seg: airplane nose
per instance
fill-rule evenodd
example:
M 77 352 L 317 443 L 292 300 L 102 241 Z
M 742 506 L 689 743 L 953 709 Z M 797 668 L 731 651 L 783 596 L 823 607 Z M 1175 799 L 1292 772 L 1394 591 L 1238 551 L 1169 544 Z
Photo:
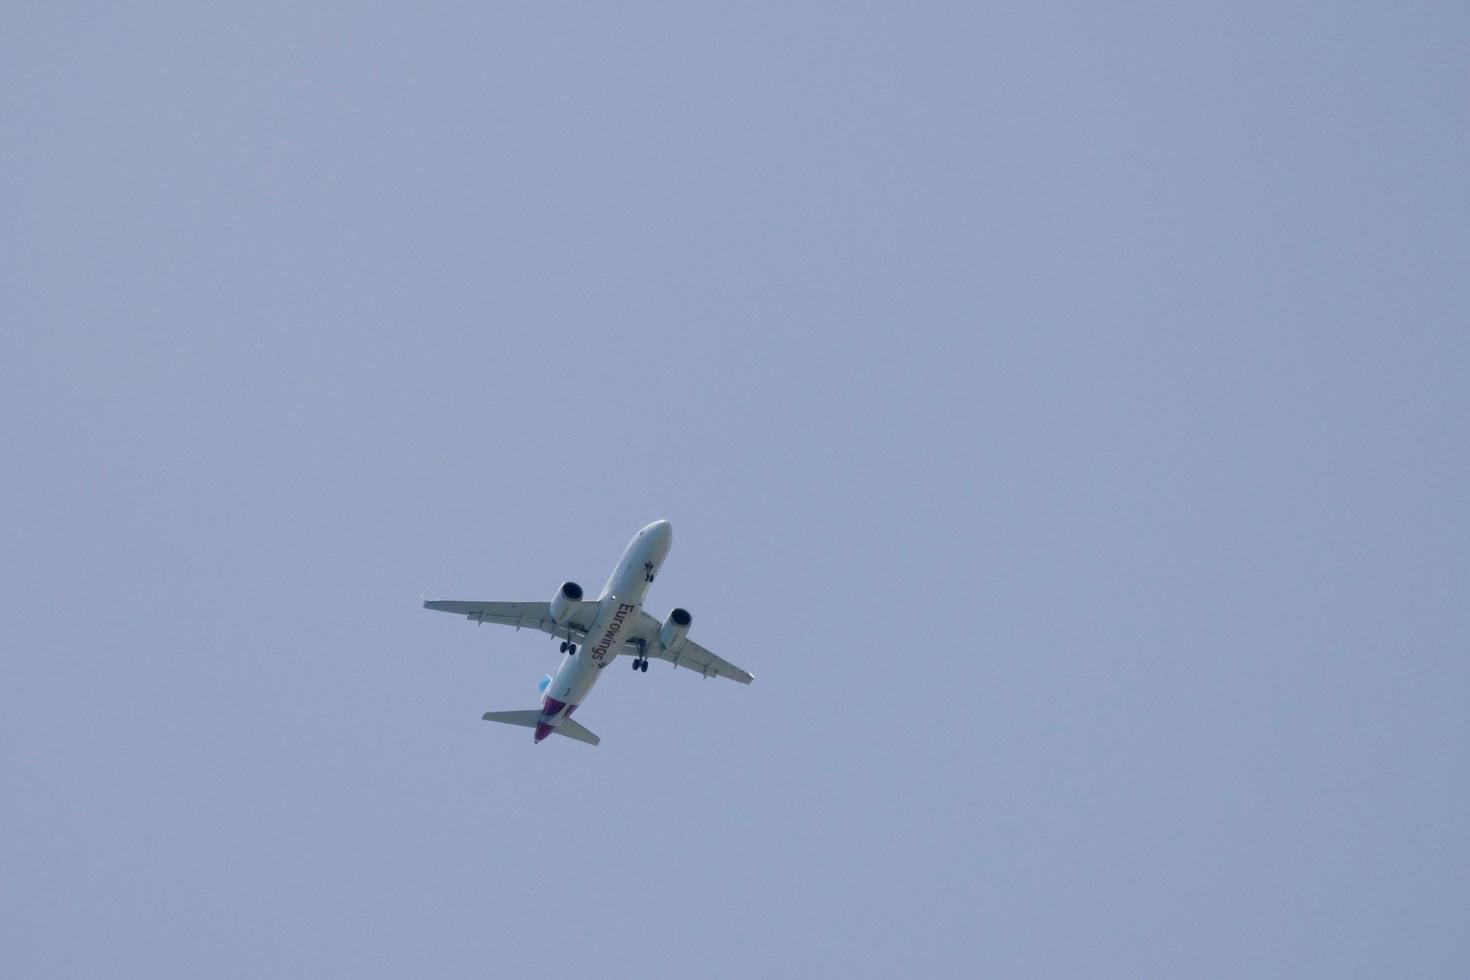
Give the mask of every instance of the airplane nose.
M 666 554 L 672 544 L 672 527 L 671 522 L 665 519 L 660 519 L 648 525 L 640 532 L 640 536 L 646 536 L 655 548 L 662 554 Z

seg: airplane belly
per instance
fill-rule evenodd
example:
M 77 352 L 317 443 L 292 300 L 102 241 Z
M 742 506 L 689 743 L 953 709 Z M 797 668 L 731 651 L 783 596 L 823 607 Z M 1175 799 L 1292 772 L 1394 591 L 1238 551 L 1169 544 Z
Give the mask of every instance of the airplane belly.
M 579 704 L 595 684 L 603 668 L 614 659 L 615 655 L 611 650 L 607 651 L 598 659 L 594 659 L 592 649 L 584 642 L 575 655 L 566 658 L 545 693 L 556 700 L 573 705 Z
M 579 651 L 577 655 L 567 658 L 544 694 L 562 702 L 576 703 L 590 686 L 588 678 L 589 671 L 595 675 L 596 667 L 589 667 L 584 655 Z
M 614 594 L 603 599 L 603 606 L 577 655 L 580 659 L 584 656 L 596 669 L 612 661 L 637 622 L 639 610 L 639 603 L 623 601 Z

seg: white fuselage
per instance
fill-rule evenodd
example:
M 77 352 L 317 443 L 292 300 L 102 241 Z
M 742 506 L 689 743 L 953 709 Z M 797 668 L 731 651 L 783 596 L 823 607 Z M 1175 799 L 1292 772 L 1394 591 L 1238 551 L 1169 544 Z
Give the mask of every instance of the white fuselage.
M 546 690 L 541 722 L 537 727 L 537 742 L 546 736 L 582 702 L 596 682 L 602 670 L 617 657 L 624 642 L 623 638 L 637 621 L 646 592 L 667 555 L 672 543 L 672 528 L 668 521 L 660 520 L 646 526 L 630 541 L 598 599 L 599 608 L 583 644 L 564 659 Z

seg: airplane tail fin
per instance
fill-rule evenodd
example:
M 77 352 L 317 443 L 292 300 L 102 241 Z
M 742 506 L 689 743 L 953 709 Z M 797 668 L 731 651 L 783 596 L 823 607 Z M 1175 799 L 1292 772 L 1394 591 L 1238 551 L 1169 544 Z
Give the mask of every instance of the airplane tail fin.
M 543 715 L 540 710 L 488 712 L 483 715 L 483 720 L 515 725 L 520 727 L 535 728 Z M 595 746 L 600 743 L 600 738 L 579 723 L 569 718 L 563 718 L 553 730 L 557 733 Z

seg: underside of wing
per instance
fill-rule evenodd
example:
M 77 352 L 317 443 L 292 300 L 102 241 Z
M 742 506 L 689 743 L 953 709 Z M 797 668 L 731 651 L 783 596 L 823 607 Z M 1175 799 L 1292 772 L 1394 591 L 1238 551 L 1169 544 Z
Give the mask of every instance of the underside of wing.
M 746 685 L 753 681 L 754 675 L 728 662 L 697 643 L 686 638 L 671 650 L 662 649 L 659 643 L 659 636 L 662 625 L 660 621 L 645 612 L 640 612 L 639 621 L 631 643 L 647 657 L 660 659 L 671 663 L 678 667 L 696 671 L 707 677 L 726 677 Z
M 598 608 L 597 602 L 587 601 L 576 603 L 567 625 L 558 625 L 551 617 L 550 604 L 546 602 L 519 602 L 440 600 L 425 600 L 423 604 L 426 609 L 462 615 L 476 622 L 534 629 L 554 635 L 580 639 L 590 629 Z

